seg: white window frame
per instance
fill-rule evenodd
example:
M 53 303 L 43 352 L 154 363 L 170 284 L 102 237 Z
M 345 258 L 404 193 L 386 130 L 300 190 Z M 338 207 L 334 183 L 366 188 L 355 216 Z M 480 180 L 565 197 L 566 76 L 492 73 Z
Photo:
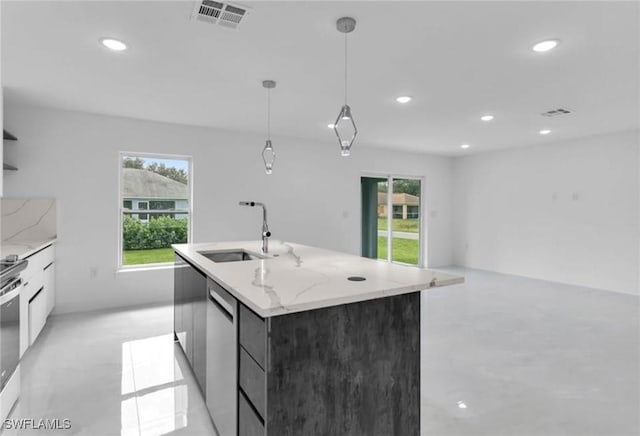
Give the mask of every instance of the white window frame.
M 187 243 L 191 243 L 193 239 L 193 158 L 189 155 L 180 155 L 161 153 L 156 153 L 129 151 L 120 151 L 118 154 L 118 187 L 117 196 L 118 200 L 117 217 L 118 226 L 117 249 L 117 271 L 141 270 L 173 267 L 173 262 L 168 262 L 147 264 L 123 265 L 123 233 L 124 199 L 122 195 L 122 168 L 122 161 L 125 156 L 155 159 L 161 159 L 184 160 L 188 161 L 188 187 L 189 199 L 187 211 L 188 217 Z

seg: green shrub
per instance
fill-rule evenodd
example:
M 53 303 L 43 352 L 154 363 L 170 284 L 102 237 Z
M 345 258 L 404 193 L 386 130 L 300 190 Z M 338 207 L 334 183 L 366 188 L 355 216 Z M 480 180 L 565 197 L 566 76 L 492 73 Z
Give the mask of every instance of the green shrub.
M 187 242 L 188 224 L 188 219 L 177 219 L 170 217 L 163 217 L 151 218 L 147 224 L 129 216 L 125 216 L 123 224 L 123 240 L 124 250 L 156 249 L 161 248 L 168 248 L 172 244 Z

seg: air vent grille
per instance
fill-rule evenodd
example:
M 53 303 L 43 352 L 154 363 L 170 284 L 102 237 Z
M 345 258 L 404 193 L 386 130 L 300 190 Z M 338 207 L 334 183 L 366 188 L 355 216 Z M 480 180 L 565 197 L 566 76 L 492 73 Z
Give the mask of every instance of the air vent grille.
M 204 0 L 200 6 L 198 14 L 202 16 L 207 17 L 214 19 L 218 18 L 221 12 L 223 5 L 222 3 L 213 2 L 206 0 Z
M 557 116 L 571 114 L 572 112 L 571 110 L 564 108 L 559 108 L 551 110 L 541 113 L 542 116 L 549 117 L 555 117 Z
M 238 28 L 241 23 L 248 13 L 248 8 L 237 5 L 208 0 L 199 0 L 195 6 L 192 18 L 204 22 L 214 24 L 218 24 L 225 27 L 234 29 Z

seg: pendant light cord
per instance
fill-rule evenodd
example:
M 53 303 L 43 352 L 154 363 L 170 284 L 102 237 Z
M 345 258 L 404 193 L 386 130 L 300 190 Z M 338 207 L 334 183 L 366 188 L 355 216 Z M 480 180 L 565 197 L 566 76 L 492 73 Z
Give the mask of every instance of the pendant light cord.
M 345 31 L 344 36 L 344 42 L 345 48 L 344 52 L 344 56 L 345 74 L 344 72 L 345 80 L 345 105 L 347 105 L 347 34 Z
M 267 97 L 268 95 L 267 102 L 267 139 L 270 140 L 270 94 L 271 90 L 269 87 L 267 90 Z

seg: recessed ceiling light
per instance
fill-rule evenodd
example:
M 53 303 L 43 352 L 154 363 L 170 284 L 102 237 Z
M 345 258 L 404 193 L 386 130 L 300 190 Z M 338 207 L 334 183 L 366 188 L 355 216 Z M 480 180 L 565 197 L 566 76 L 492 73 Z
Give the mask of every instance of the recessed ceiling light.
M 328 124 L 327 127 L 331 129 L 333 129 L 335 126 L 335 124 L 331 123 L 332 124 Z
M 102 45 L 114 51 L 123 51 L 127 49 L 127 45 L 123 42 L 119 40 L 111 38 L 104 38 L 100 40 L 100 41 Z
M 534 46 L 533 44 L 532 50 L 536 52 L 546 52 L 553 49 L 554 48 L 558 45 L 559 41 L 557 40 L 547 40 L 536 43 Z
M 539 134 L 543 135 L 547 135 L 552 132 L 550 131 L 552 130 L 547 129 L 543 129 L 539 131 Z
M 407 103 L 411 101 L 412 99 L 412 97 L 410 96 L 400 96 L 396 98 L 396 101 L 400 103 Z
M 468 144 L 463 144 L 459 146 L 463 149 L 467 149 L 471 146 Z
M 495 118 L 494 115 L 487 114 L 480 117 L 481 120 L 487 122 L 491 121 Z

